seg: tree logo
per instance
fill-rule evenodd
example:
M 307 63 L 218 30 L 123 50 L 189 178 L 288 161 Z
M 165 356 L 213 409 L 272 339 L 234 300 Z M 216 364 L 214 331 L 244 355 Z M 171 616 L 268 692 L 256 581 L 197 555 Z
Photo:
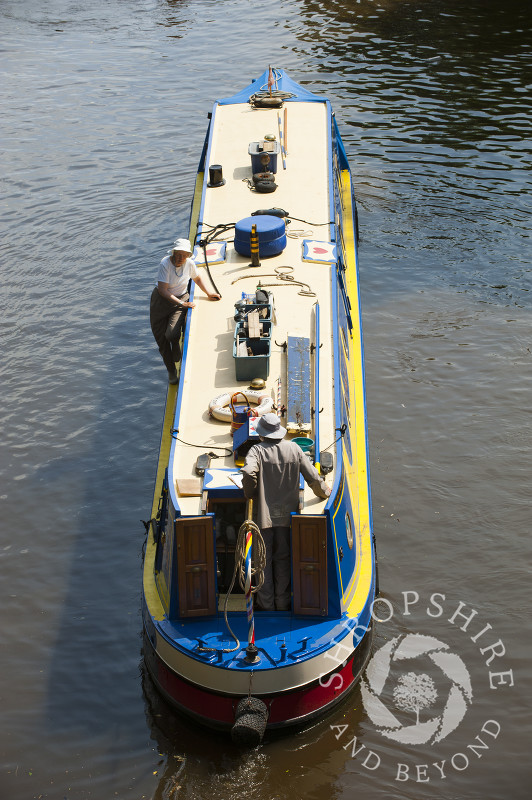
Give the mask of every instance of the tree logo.
M 410 744 L 435 743 L 441 741 L 457 727 L 463 718 L 472 699 L 471 680 L 467 669 L 461 658 L 449 651 L 448 646 L 435 638 L 419 634 L 406 634 L 388 642 L 374 654 L 361 681 L 362 700 L 367 713 L 382 735 L 399 742 Z M 400 712 L 400 719 L 390 711 L 383 700 L 396 706 Z M 431 707 L 434 715 L 426 718 Z M 438 667 L 437 675 L 431 675 L 434 671 L 434 666 Z

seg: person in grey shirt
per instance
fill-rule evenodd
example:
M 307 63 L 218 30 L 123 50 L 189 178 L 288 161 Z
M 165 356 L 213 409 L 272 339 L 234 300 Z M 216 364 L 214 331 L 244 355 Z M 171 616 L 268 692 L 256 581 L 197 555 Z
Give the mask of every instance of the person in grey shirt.
M 261 416 L 255 429 L 261 440 L 248 451 L 242 471 L 245 498 L 258 498 L 257 524 L 261 530 L 266 549 L 266 563 L 263 586 L 256 592 L 256 606 L 263 610 L 290 610 L 290 534 L 291 514 L 298 510 L 300 474 L 318 497 L 326 499 L 331 491 L 314 466 L 296 443 L 284 440 L 286 431 L 275 414 L 271 413 Z

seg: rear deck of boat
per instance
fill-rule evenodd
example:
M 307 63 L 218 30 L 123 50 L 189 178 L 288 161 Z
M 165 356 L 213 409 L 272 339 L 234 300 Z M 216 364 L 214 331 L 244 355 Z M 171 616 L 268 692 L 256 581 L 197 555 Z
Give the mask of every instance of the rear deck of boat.
M 319 390 L 321 413 L 312 415 L 312 425 L 318 422 L 321 450 L 335 441 L 333 352 L 332 264 L 314 263 L 302 259 L 303 240 L 330 241 L 331 200 L 328 169 L 330 148 L 330 120 L 326 102 L 287 102 L 283 109 L 254 109 L 248 102 L 215 106 L 212 141 L 206 166 L 219 163 L 223 168 L 224 186 L 205 189 L 203 206 L 200 213 L 204 234 L 217 224 L 238 222 L 259 209 L 273 206 L 283 208 L 299 220 L 287 225 L 287 247 L 280 255 L 261 259 L 260 267 L 250 267 L 250 258 L 238 254 L 229 241 L 224 263 L 210 266 L 211 274 L 222 298 L 219 302 L 209 301 L 197 287 L 194 296 L 196 307 L 190 314 L 190 330 L 178 394 L 178 439 L 173 442 L 169 474 L 182 516 L 200 515 L 202 500 L 195 470 L 196 456 L 214 446 L 232 448 L 230 425 L 209 417 L 208 406 L 213 397 L 248 387 L 250 380 L 236 380 L 233 350 L 235 304 L 243 293 L 254 292 L 259 282 L 274 296 L 275 316 L 272 331 L 267 390 L 277 402 L 280 379 L 282 404 L 287 404 L 287 354 L 283 346 L 291 333 L 314 341 L 315 309 L 319 301 L 321 350 L 314 356 L 319 359 Z M 248 182 L 252 177 L 251 160 L 247 146 L 273 133 L 287 145 L 287 153 L 277 156 L 276 192 L 261 195 L 251 189 Z M 303 513 L 320 514 L 325 504 L 306 488 Z M 220 457 L 210 466 L 234 468 L 234 458 L 218 449 Z M 292 268 L 293 283 L 277 279 L 276 268 Z M 310 407 L 314 408 L 314 363 L 308 391 Z M 307 284 L 312 295 L 301 294 L 301 288 L 295 281 Z M 210 284 L 206 269 L 200 268 L 206 285 Z

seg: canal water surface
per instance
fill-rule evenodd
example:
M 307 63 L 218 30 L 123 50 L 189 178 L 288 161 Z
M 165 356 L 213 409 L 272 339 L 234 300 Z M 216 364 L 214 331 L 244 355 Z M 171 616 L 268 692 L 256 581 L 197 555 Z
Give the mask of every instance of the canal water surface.
M 530 8 L 525 2 L 481 0 L 271 0 L 265 4 L 242 0 L 94 0 L 3 0 L 0 5 L 2 133 L 0 383 L 2 434 L 0 505 L 1 652 L 0 689 L 0 796 L 3 800 L 220 799 L 291 799 L 521 800 L 531 794 L 530 508 L 532 363 L 530 282 L 531 102 Z M 238 91 L 271 63 L 332 102 L 349 157 L 359 202 L 361 275 L 374 529 L 377 539 L 382 597 L 376 610 L 374 653 L 395 653 L 400 642 L 424 642 L 418 665 L 442 695 L 441 653 L 452 654 L 454 668 L 447 663 L 447 734 L 439 741 L 406 741 L 386 735 L 375 714 L 377 689 L 357 690 L 330 717 L 304 731 L 270 740 L 249 754 L 183 720 L 161 703 L 142 667 L 140 601 L 143 524 L 149 514 L 166 386 L 165 374 L 148 325 L 148 301 L 159 261 L 175 237 L 185 233 L 195 174 L 212 101 Z M 412 704 L 395 696 L 397 718 L 430 704 L 430 691 Z

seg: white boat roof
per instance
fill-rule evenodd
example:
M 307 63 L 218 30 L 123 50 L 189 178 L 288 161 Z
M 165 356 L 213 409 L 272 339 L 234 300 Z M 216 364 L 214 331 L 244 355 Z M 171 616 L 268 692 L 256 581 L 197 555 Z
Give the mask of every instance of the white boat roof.
M 236 381 L 233 349 L 235 304 L 243 293 L 253 293 L 259 282 L 274 295 L 275 319 L 272 330 L 269 375 L 265 387 L 277 402 L 279 377 L 281 381 L 281 400 L 286 405 L 286 354 L 282 346 L 289 334 L 298 334 L 313 339 L 315 304 L 319 301 L 321 349 L 319 353 L 320 449 L 330 446 L 338 435 L 335 431 L 331 281 L 334 264 L 303 261 L 303 240 L 330 241 L 330 207 L 329 178 L 330 120 L 325 102 L 287 102 L 283 109 L 254 109 L 248 102 L 214 107 L 212 140 L 204 182 L 209 180 L 208 165 L 222 164 L 225 186 L 204 189 L 203 234 L 217 224 L 238 222 L 257 210 L 274 206 L 287 210 L 290 215 L 306 222 L 293 221 L 287 227 L 287 247 L 280 255 L 261 259 L 260 267 L 250 267 L 250 259 L 237 253 L 231 241 L 227 246 L 225 263 L 210 266 L 212 277 L 222 297 L 221 302 L 210 301 L 198 287 L 194 287 L 195 308 L 190 312 L 190 333 L 185 367 L 180 379 L 177 414 L 178 431 L 171 450 L 169 468 L 170 484 L 184 516 L 201 513 L 201 497 L 195 487 L 200 484 L 194 469 L 198 455 L 213 448 L 232 448 L 230 425 L 208 416 L 209 402 L 216 396 L 246 388 L 251 381 Z M 263 139 L 266 134 L 274 134 L 279 142 L 279 119 L 283 138 L 287 146 L 286 158 L 281 154 L 277 157 L 276 192 L 261 195 L 250 188 L 248 181 L 252 176 L 249 143 Z M 277 279 L 275 269 L 291 266 L 293 279 L 308 285 L 314 296 L 304 296 L 299 285 Z M 325 505 L 305 486 L 304 513 L 321 513 Z M 234 468 L 234 457 L 221 450 L 213 451 L 220 455 L 210 466 Z M 210 286 L 207 270 L 201 266 L 200 271 L 206 286 Z M 314 388 L 311 384 L 311 404 L 314 408 Z M 235 231 L 228 231 L 227 238 L 232 239 Z

